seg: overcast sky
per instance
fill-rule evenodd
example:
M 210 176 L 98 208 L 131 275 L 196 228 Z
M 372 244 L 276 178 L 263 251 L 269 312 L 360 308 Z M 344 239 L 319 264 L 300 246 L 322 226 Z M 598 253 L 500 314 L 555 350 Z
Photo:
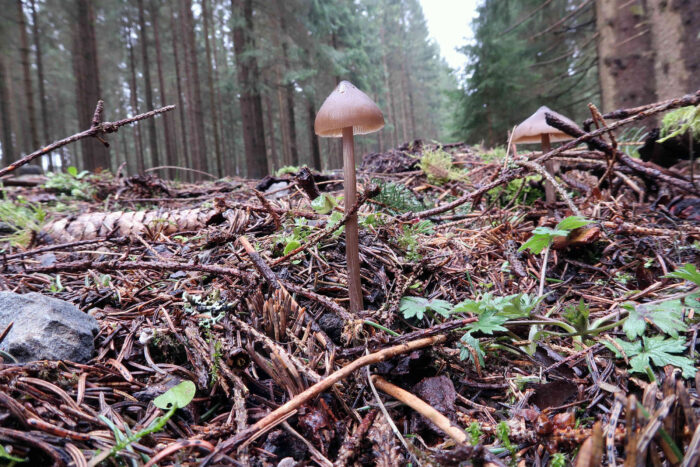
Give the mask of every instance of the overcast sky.
M 457 69 L 463 67 L 466 61 L 466 57 L 454 49 L 465 45 L 467 40 L 472 39 L 471 21 L 476 14 L 477 0 L 420 0 L 428 25 L 431 37 L 436 40 L 441 49 L 441 53 L 451 67 Z

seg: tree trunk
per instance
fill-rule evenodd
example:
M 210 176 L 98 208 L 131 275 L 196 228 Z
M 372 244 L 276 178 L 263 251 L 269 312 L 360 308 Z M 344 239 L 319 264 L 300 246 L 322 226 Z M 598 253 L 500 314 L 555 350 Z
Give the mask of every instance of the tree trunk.
M 153 28 L 156 53 L 158 80 L 160 99 L 160 105 L 164 106 L 169 104 L 167 98 L 164 80 L 163 70 L 162 47 L 160 39 L 159 21 L 159 3 L 153 2 L 150 3 L 150 17 Z M 174 123 L 174 119 L 167 112 L 161 116 L 163 122 L 166 157 L 165 165 L 172 166 L 177 164 L 177 146 L 173 127 Z M 174 175 L 173 169 L 168 169 L 165 173 L 168 178 L 172 179 Z
M 178 37 L 174 11 L 171 7 L 171 32 L 173 53 L 175 69 L 176 86 L 177 92 L 178 104 L 180 123 L 180 130 L 183 159 L 176 164 L 186 167 L 192 167 L 191 158 L 187 143 L 188 139 L 187 126 L 185 110 L 185 97 L 183 93 L 180 70 L 181 70 L 179 56 Z M 191 179 L 191 173 L 186 174 L 187 179 Z
M 315 133 L 314 125 L 316 114 L 315 106 L 312 98 L 307 98 L 307 110 L 309 134 L 310 147 L 312 166 L 321 172 L 322 167 L 318 137 Z
M 394 100 L 393 99 L 392 89 L 390 85 L 390 76 L 387 61 L 387 53 L 384 48 L 385 44 L 385 36 L 383 24 L 380 24 L 380 39 L 382 46 L 382 60 L 384 84 L 387 96 L 387 102 L 389 105 L 387 119 L 392 126 L 392 135 L 393 137 L 392 142 L 394 147 L 398 146 L 398 132 L 397 124 L 395 120 Z
M 217 172 L 218 177 L 223 176 L 223 162 L 219 134 L 217 125 L 219 118 L 215 101 L 214 75 L 212 63 L 212 56 L 209 37 L 209 13 L 208 0 L 201 0 L 202 12 L 207 68 L 207 74 L 209 91 L 210 105 L 210 111 L 212 118 L 212 128 L 214 140 Z
M 7 87 L 7 82 L 8 78 L 5 63 L 5 55 L 0 53 L 0 123 L 2 127 L 2 167 L 6 166 L 15 161 L 15 150 L 13 138 L 13 128 L 11 116 L 11 107 L 9 102 L 11 97 Z
M 597 29 L 599 34 L 598 43 L 598 69 L 602 98 L 603 110 L 607 112 L 619 108 L 637 106 L 657 100 L 654 66 L 655 55 L 652 44 L 652 38 L 649 12 L 647 6 L 647 0 L 596 0 Z
M 268 166 L 272 171 L 279 167 L 279 159 L 278 159 L 274 125 L 273 124 L 273 109 L 269 93 L 265 93 L 266 121 L 268 141 L 267 145 L 269 149 L 269 156 L 267 162 Z
M 233 27 L 233 38 L 240 90 L 241 117 L 243 128 L 247 177 L 252 178 L 261 178 L 268 173 L 265 144 L 261 95 L 258 84 L 261 80 L 256 57 L 250 53 L 255 49 L 253 37 L 253 15 L 252 0 L 232 0 L 232 11 L 239 13 L 234 16 L 236 22 Z
M 145 84 L 146 111 L 154 110 L 153 101 L 153 96 L 150 69 L 150 62 L 148 56 L 148 35 L 146 30 L 143 0 L 137 0 L 142 58 L 142 65 Z M 146 120 L 149 138 L 150 156 L 151 166 L 156 167 L 160 165 L 159 159 L 156 128 L 156 121 L 153 117 Z
M 42 56 L 40 34 L 38 24 L 38 18 L 35 6 L 35 0 L 30 0 L 32 16 L 32 32 L 36 55 L 37 73 L 39 96 L 40 105 L 44 144 L 47 144 L 51 141 L 48 115 L 47 102 L 44 79 L 43 58 Z M 48 167 L 50 171 L 54 171 L 53 155 L 48 156 Z
M 294 99 L 294 83 L 290 80 L 284 84 L 286 95 L 286 104 L 284 107 L 285 116 L 281 120 L 286 123 L 287 130 L 290 160 L 292 166 L 299 166 L 299 154 L 297 144 Z M 280 15 L 280 19 L 282 34 L 282 55 L 285 74 L 290 70 L 289 53 L 289 38 L 287 28 L 287 23 L 282 6 L 282 2 L 278 1 Z M 283 107 L 280 105 L 280 115 L 283 111 Z
M 26 25 L 26 20 L 23 8 L 23 4 L 22 0 L 16 0 L 18 19 L 20 46 L 20 57 L 23 74 L 23 82 L 27 119 L 30 136 L 30 147 L 24 149 L 29 153 L 40 148 L 37 128 L 35 106 L 33 89 L 30 70 L 30 56 L 29 43 Z M 34 164 L 40 164 L 39 160 L 35 160 Z
M 133 49 L 133 45 L 131 37 L 131 28 L 127 26 L 127 44 L 129 61 L 130 75 L 130 101 L 134 114 L 139 114 L 138 91 L 136 76 L 136 72 L 135 59 Z M 140 129 L 140 125 L 134 125 L 133 129 L 136 161 L 137 172 L 141 174 L 145 172 L 145 162 L 142 138 Z
M 101 96 L 95 26 L 95 18 L 92 1 L 88 0 L 75 0 L 77 23 L 73 31 L 74 44 L 72 53 L 76 74 L 76 97 L 79 127 L 87 130 L 91 125 L 95 107 Z M 83 138 L 81 142 L 84 169 L 93 171 L 100 167 L 107 168 L 111 165 L 108 150 L 97 138 Z
M 204 117 L 201 96 L 201 89 L 199 77 L 199 69 L 197 57 L 193 15 L 191 0 L 182 0 L 181 7 L 183 16 L 181 22 L 183 29 L 183 33 L 185 48 L 185 64 L 190 97 L 189 107 L 190 111 L 190 118 L 195 139 L 193 143 L 196 148 L 196 158 L 193 156 L 194 169 L 208 172 L 208 167 L 204 123 Z

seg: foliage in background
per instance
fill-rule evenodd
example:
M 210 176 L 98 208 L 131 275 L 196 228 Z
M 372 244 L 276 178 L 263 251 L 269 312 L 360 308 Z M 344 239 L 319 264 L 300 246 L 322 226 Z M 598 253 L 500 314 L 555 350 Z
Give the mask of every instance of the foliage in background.
M 582 2 L 571 0 L 544 3 L 540 0 L 484 0 L 478 8 L 478 16 L 473 22 L 474 40 L 460 50 L 467 56 L 467 64 L 460 81 L 461 89 L 454 125 L 455 137 L 474 143 L 484 141 L 489 146 L 507 143 L 507 132 L 544 104 L 572 119 L 578 119 L 586 109 L 580 102 L 596 101 L 598 92 L 596 42 L 591 39 L 595 33 L 595 4 L 590 2 L 574 15 L 568 14 Z
M 78 172 L 78 169 L 74 166 L 70 166 L 63 172 L 51 172 L 47 173 L 47 182 L 43 185 L 47 189 L 79 199 L 87 200 L 91 199 L 94 191 L 93 186 L 85 178 L 89 176 L 89 172 L 85 171 Z
M 32 203 L 23 198 L 20 198 L 15 201 L 5 200 L 0 200 L 0 243 L 8 242 L 11 246 L 20 246 L 27 247 L 33 232 L 39 231 L 44 222 L 47 214 L 39 204 Z

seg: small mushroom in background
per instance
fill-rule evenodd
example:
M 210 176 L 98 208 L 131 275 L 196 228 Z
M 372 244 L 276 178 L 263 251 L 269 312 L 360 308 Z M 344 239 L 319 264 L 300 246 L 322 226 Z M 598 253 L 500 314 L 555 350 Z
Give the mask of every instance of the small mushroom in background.
M 354 151 L 354 135 L 373 133 L 383 128 L 385 124 L 383 114 L 376 104 L 365 94 L 348 81 L 341 81 L 324 102 L 317 114 L 314 126 L 315 132 L 318 136 L 327 137 L 342 137 L 344 170 L 344 189 L 345 209 L 348 210 L 355 205 L 357 199 L 355 162 Z M 359 246 L 359 239 L 357 213 L 349 217 L 345 226 L 346 242 L 346 255 L 348 270 L 348 284 L 350 300 L 350 311 L 354 313 L 363 310 L 363 301 L 360 277 Z
M 548 125 L 545 119 L 546 112 L 575 127 L 579 126 L 575 122 L 545 106 L 541 106 L 537 111 L 517 126 L 513 132 L 511 139 L 513 144 L 541 143 L 541 146 L 543 154 L 550 151 L 552 142 L 560 142 L 572 140 L 573 138 L 562 131 Z M 556 199 L 556 192 L 553 185 L 549 181 L 545 181 L 546 203 L 553 203 Z M 555 175 L 557 168 L 554 162 L 550 160 L 545 163 L 545 168 L 550 174 Z

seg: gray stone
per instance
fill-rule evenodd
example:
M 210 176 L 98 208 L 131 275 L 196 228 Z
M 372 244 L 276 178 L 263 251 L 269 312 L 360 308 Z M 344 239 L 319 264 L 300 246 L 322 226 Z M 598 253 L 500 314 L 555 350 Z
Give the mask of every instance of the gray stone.
M 0 345 L 0 349 L 10 354 L 19 362 L 26 362 L 40 360 L 68 360 L 76 362 L 86 362 L 94 355 L 94 344 L 93 340 L 99 329 L 96 319 L 84 313 L 71 303 L 42 295 L 38 293 L 20 294 L 9 292 L 0 292 L 0 332 L 10 323 L 14 322 L 13 327 Z

